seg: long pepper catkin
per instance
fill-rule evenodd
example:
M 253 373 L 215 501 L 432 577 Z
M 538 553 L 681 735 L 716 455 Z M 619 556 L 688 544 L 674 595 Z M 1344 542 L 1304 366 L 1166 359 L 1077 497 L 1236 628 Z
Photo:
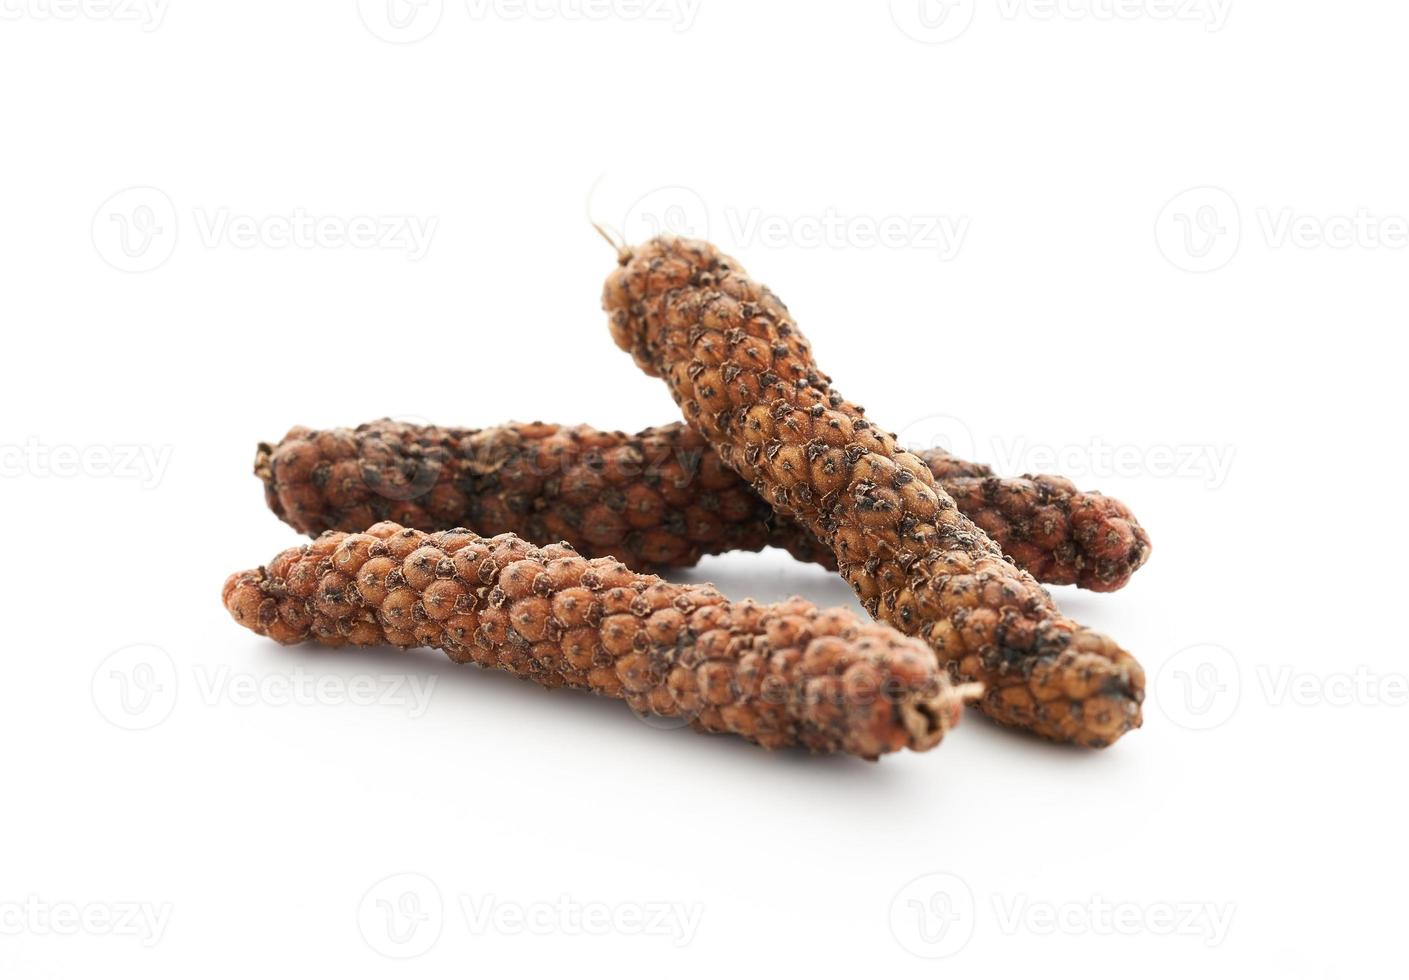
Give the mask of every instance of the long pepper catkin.
M 924 644 L 883 625 L 868 623 L 844 609 L 821 610 L 799 598 L 772 605 L 728 601 L 711 585 L 679 585 L 633 572 L 615 559 L 585 559 L 565 544 L 540 547 L 509 534 L 486 539 L 461 528 L 430 534 L 385 522 L 353 535 L 334 531 L 278 555 L 269 565 L 228 577 L 222 601 L 236 622 L 284 644 L 312 640 L 329 646 L 386 644 L 443 649 L 452 660 L 505 670 L 549 688 L 572 686 L 623 699 L 639 712 L 687 718 L 700 731 L 735 733 L 769 748 L 798 745 L 820 752 L 844 752 L 870 758 L 905 748 L 932 748 L 957 721 L 964 698 L 976 691 L 952 685 Z
M 292 429 L 277 445 L 260 444 L 255 466 L 271 510 L 302 533 L 361 529 L 382 519 L 429 531 L 464 526 L 489 535 L 511 531 L 533 540 L 565 540 L 588 556 L 615 556 L 633 568 L 690 566 L 706 555 L 776 546 L 800 559 L 835 568 L 835 558 L 808 529 L 778 515 L 689 427 L 679 422 L 630 434 L 539 423 L 472 429 L 417 425 L 385 419 L 346 429 Z M 1148 536 L 1121 502 L 1098 494 L 1080 492 L 1068 480 L 1048 475 L 999 480 L 988 468 L 933 449 L 917 454 L 960 509 L 991 536 L 1008 557 L 1042 581 L 1110 592 L 1124 585 L 1150 552 Z
M 725 464 L 749 481 L 779 512 L 794 517 L 834 551 L 840 570 L 871 614 L 927 641 L 958 679 L 981 681 L 987 690 L 979 706 L 994 719 L 1052 739 L 1096 747 L 1107 746 L 1140 723 L 1144 678 L 1140 665 L 1113 641 L 1064 617 L 1034 579 L 1005 560 L 994 542 L 960 512 L 926 465 L 831 388 L 782 302 L 709 243 L 667 236 L 623 251 L 603 293 L 614 339 L 647 373 L 664 378 L 688 422 L 708 439 Z

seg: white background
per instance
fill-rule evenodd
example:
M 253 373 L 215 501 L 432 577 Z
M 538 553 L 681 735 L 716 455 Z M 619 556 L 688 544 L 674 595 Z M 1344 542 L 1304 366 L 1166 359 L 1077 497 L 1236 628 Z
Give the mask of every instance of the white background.
M 173 2 L 156 7 L 3 0 L 0 24 L 0 322 L 4 329 L 5 675 L 0 691 L 6 794 L 0 813 L 0 974 L 8 978 L 201 975 L 468 976 L 824 975 L 963 976 L 1385 976 L 1399 959 L 1405 872 L 1403 552 L 1402 361 L 1386 338 L 1405 327 L 1406 9 L 1389 3 L 1070 1 L 935 4 L 810 2 L 647 5 L 429 3 L 394 28 L 381 3 Z M 658 224 L 711 237 L 786 299 L 840 389 L 915 444 L 938 438 L 1009 473 L 1055 470 L 1130 502 L 1156 543 L 1151 563 L 1113 596 L 1055 590 L 1064 611 L 1123 640 L 1152 678 L 1144 728 L 1103 753 L 1042 745 L 971 716 L 938 750 L 870 763 L 761 751 L 740 741 L 650 728 L 620 705 L 452 665 L 438 655 L 281 649 L 231 624 L 218 601 L 223 577 L 300 540 L 266 511 L 250 467 L 255 445 L 295 425 L 344 426 L 386 415 L 465 426 L 532 418 L 634 429 L 676 417 L 668 393 L 610 344 L 598 297 L 614 256 L 587 225 L 589 213 L 638 240 Z M 734 594 L 850 602 L 840 580 L 772 553 L 711 559 L 696 571 Z M 428 248 L 337 239 L 365 218 L 393 229 L 431 229 Z M 285 235 L 300 214 L 323 219 L 317 240 Z M 350 682 L 379 685 L 376 705 L 348 703 Z M 434 681 L 424 704 L 389 683 Z M 324 677 L 344 686 L 288 693 Z

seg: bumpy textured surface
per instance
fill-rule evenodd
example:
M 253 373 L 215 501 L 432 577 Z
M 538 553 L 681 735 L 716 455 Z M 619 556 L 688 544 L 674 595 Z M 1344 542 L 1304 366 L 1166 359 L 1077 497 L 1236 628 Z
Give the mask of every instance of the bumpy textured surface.
M 935 453 L 926 450 L 917 455 L 935 475 L 940 488 L 952 497 L 960 512 L 982 529 L 1014 564 L 1045 584 L 1074 585 L 1096 592 L 1113 592 L 1123 587 L 1148 558 L 1152 547 L 1147 533 L 1123 502 L 1097 493 L 1081 491 L 1068 479 L 1050 474 L 1001 479 L 992 475 L 947 477 L 937 470 Z
M 566 541 L 588 557 L 614 557 L 633 568 L 690 566 L 705 554 L 785 545 L 801 560 L 830 561 L 830 553 L 810 534 L 780 535 L 771 509 L 712 452 L 703 438 L 682 424 L 626 435 L 589 429 L 532 423 L 477 429 L 424 428 L 386 420 L 348 430 L 292 429 L 276 447 L 260 445 L 254 470 L 264 483 L 267 502 L 277 515 L 303 533 L 362 529 L 380 519 L 426 530 L 465 526 L 483 535 L 513 533 L 534 541 Z
M 781 301 L 708 243 L 664 236 L 621 255 L 620 265 L 607 280 L 604 296 L 614 338 L 647 373 L 665 378 L 687 421 L 707 438 L 722 459 L 780 512 L 798 519 L 832 550 L 842 573 L 872 615 L 928 642 L 955 677 L 985 684 L 981 708 L 994 719 L 1052 739 L 1101 748 L 1138 725 L 1145 678 L 1139 664 L 1113 641 L 1062 616 L 1037 581 L 1008 562 L 986 534 L 961 514 L 928 467 L 833 389 Z
M 385 521 L 354 535 L 334 531 L 280 554 L 267 566 L 229 576 L 222 601 L 236 622 L 284 644 L 312 640 L 329 646 L 386 644 L 439 648 L 455 661 L 502 669 L 547 687 L 573 686 L 625 700 L 639 712 L 687 718 L 698 730 L 735 733 L 767 747 L 800 745 L 819 752 L 846 752 L 870 758 L 905 748 L 932 748 L 957 721 L 965 697 L 977 692 L 952 685 L 923 644 L 888 627 L 864 622 L 845 609 L 820 610 L 800 598 L 773 605 L 728 601 L 709 585 L 678 585 L 632 571 L 615 559 L 585 559 L 566 544 L 538 547 L 510 534 L 487 539 L 461 529 L 428 534 Z
M 479 429 L 447 428 L 381 420 L 350 429 L 314 430 L 296 426 L 276 445 L 260 444 L 255 463 L 270 509 L 297 530 L 314 536 L 328 530 L 356 531 L 382 519 L 429 531 L 465 525 L 483 534 L 515 533 L 532 540 L 566 540 L 586 556 L 615 556 L 633 568 L 690 566 L 706 555 L 776 545 L 800 559 L 835 568 L 834 556 L 811 532 L 776 512 L 715 455 L 703 437 L 681 422 L 629 434 L 538 423 Z M 1149 538 L 1121 502 L 1097 494 L 1079 492 L 1070 481 L 1052 475 L 1000 480 L 985 466 L 960 460 L 939 449 L 917 454 L 960 509 L 992 537 L 1007 556 L 1042 581 L 1110 592 L 1123 586 L 1149 555 Z

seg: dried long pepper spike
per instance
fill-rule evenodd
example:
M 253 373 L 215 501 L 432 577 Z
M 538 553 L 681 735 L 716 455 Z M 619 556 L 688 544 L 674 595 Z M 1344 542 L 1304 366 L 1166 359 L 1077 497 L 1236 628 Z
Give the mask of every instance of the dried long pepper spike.
M 284 550 L 267 566 L 229 576 L 222 601 L 236 622 L 284 644 L 312 640 L 329 646 L 386 644 L 439 648 L 455 661 L 502 669 L 550 688 L 570 686 L 625 700 L 638 712 L 683 717 L 701 731 L 735 733 L 766 747 L 798 745 L 820 752 L 844 752 L 870 758 L 905 748 L 931 749 L 958 720 L 963 700 L 977 691 L 952 684 L 923 644 L 888 627 L 865 622 L 844 609 L 820 610 L 800 598 L 772 605 L 728 601 L 711 585 L 679 585 L 633 572 L 615 559 L 582 557 L 565 544 L 540 547 L 508 534 L 486 539 L 461 528 L 429 534 L 385 521 L 361 533 L 328 532 L 311 543 Z
M 302 533 L 361 529 L 381 519 L 429 531 L 464 525 L 484 534 L 512 532 L 533 540 L 565 540 L 588 556 L 614 555 L 632 567 L 686 567 L 705 555 L 776 545 L 800 559 L 835 568 L 834 556 L 813 534 L 790 519 L 780 517 L 690 428 L 679 422 L 631 434 L 536 423 L 480 429 L 447 428 L 382 420 L 347 429 L 316 431 L 296 426 L 276 445 L 260 444 L 254 470 L 264 483 L 267 502 L 277 515 Z M 1042 581 L 1110 592 L 1124 585 L 1149 554 L 1149 539 L 1122 503 L 1099 494 L 1079 492 L 1068 480 L 1050 475 L 999 480 L 988 468 L 933 449 L 917 454 L 963 512 L 985 530 L 1012 560 Z
M 926 465 L 833 389 L 781 301 L 708 243 L 666 236 L 622 253 L 603 293 L 614 338 L 647 373 L 664 378 L 688 422 L 709 440 L 715 451 L 781 513 L 794 517 L 834 551 L 841 572 L 873 615 L 927 641 L 956 677 L 986 685 L 980 707 L 994 719 L 1052 739 L 1096 747 L 1108 745 L 1139 724 L 1144 680 L 1140 665 L 1113 641 L 1062 616 L 1037 581 L 1008 562 L 987 535 L 962 514 Z

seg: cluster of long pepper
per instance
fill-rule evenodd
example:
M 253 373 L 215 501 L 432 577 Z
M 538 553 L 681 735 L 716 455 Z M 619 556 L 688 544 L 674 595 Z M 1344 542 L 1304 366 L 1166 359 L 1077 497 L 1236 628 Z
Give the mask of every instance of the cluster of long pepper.
M 349 429 L 292 429 L 279 444 L 259 446 L 255 466 L 273 513 L 314 540 L 226 580 L 224 603 L 237 622 L 281 642 L 435 647 L 459 661 L 503 669 L 550 687 L 573 686 L 624 699 L 638 711 L 683 717 L 700 730 L 735 733 L 767 747 L 793 745 L 865 756 L 937 745 L 969 700 L 995 720 L 1046 738 L 1101 748 L 1139 725 L 1144 679 L 1139 663 L 1111 640 L 1064 617 L 1038 581 L 1110 592 L 1124 585 L 1150 554 L 1149 538 L 1124 505 L 1057 476 L 997 477 L 986 467 L 934 450 L 913 454 L 832 388 L 782 302 L 708 243 L 666 236 L 622 252 L 603 294 L 613 336 L 646 373 L 663 378 L 686 420 L 632 434 L 542 423 L 456 429 L 380 420 Z M 711 586 L 669 584 L 645 570 L 690 566 L 706 555 L 766 546 L 839 571 L 877 622 L 868 624 L 846 610 L 820 610 L 800 598 L 773 605 L 728 601 Z

